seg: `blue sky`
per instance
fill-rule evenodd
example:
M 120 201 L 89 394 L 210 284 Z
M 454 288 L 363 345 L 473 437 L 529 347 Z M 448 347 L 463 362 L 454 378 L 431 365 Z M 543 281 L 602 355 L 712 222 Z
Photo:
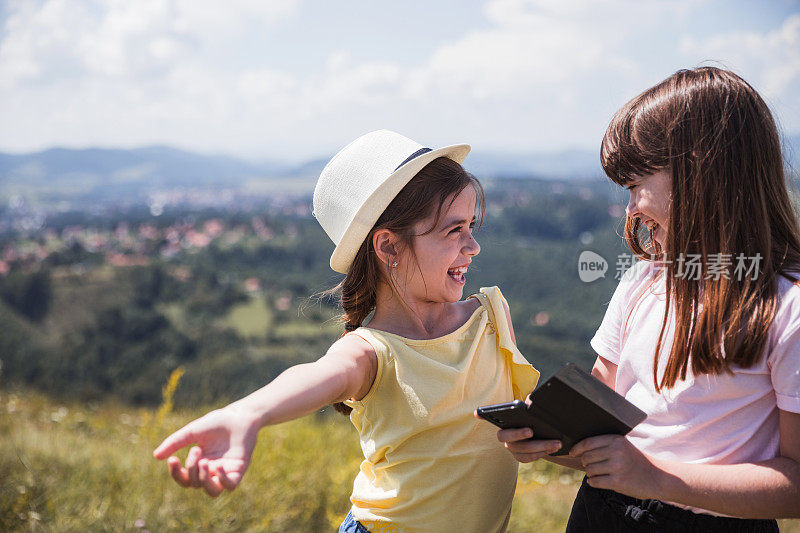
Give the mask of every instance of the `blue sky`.
M 755 86 L 769 102 L 785 133 L 800 133 L 800 0 L 739 1 L 717 0 L 474 0 L 423 2 L 289 0 L 213 2 L 209 0 L 0 0 L 0 151 L 23 152 L 54 146 L 84 147 L 88 146 L 129 147 L 161 143 L 207 153 L 226 153 L 249 158 L 295 160 L 328 155 L 358 135 L 377 128 L 394 129 L 430 145 L 467 142 L 480 151 L 519 153 L 575 148 L 596 150 L 611 114 L 629 98 L 680 68 L 712 63 L 732 68 Z

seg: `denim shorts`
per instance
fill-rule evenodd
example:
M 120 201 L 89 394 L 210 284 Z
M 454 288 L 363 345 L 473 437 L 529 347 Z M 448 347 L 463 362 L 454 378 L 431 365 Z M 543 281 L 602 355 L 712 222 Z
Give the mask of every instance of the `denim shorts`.
M 359 522 L 354 519 L 352 515 L 352 509 L 343 522 L 340 526 L 338 533 L 369 533 L 369 531 Z
M 697 513 L 668 504 L 658 500 L 640 500 L 613 491 L 590 487 L 585 477 L 576 497 L 565 533 L 594 532 L 665 532 L 688 533 L 694 532 L 755 533 L 779 533 L 776 520 L 763 520 L 720 517 Z

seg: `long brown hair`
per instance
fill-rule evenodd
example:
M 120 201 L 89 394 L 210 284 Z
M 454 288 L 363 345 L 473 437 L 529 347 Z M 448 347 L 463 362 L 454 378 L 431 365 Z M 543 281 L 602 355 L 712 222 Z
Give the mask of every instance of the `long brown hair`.
M 341 293 L 340 302 L 344 313 L 342 317 L 345 333 L 357 329 L 374 309 L 376 304 L 378 288 L 381 283 L 393 284 L 393 280 L 384 275 L 372 242 L 373 233 L 380 229 L 388 229 L 398 235 L 402 246 L 414 254 L 414 225 L 433 215 L 434 221 L 428 232 L 436 228 L 448 198 L 452 204 L 458 194 L 468 186 L 472 186 L 477 194 L 476 215 L 480 226 L 485 210 L 485 198 L 482 186 L 474 176 L 465 171 L 461 165 L 448 158 L 440 157 L 429 163 L 408 182 L 384 211 L 360 247 L 346 276 L 339 285 L 327 292 L 331 294 Z M 334 403 L 336 411 L 348 415 L 352 409 L 342 403 Z
M 755 365 L 763 355 L 778 303 L 777 274 L 793 279 L 787 272 L 800 266 L 800 231 L 787 188 L 779 137 L 771 112 L 757 92 L 737 74 L 714 67 L 703 67 L 691 70 L 681 70 L 628 102 L 614 115 L 601 145 L 601 161 L 608 178 L 623 186 L 640 176 L 667 169 L 671 177 L 671 203 L 664 251 L 655 241 L 641 242 L 639 218 L 626 220 L 625 237 L 631 251 L 643 260 L 663 260 L 668 302 L 655 352 L 653 375 L 656 390 L 673 387 L 679 379 L 684 380 L 690 365 L 694 375 L 728 373 L 732 364 L 746 368 Z M 676 317 L 674 340 L 662 379 L 658 380 L 658 362 L 671 307 Z M 733 275 L 739 255 L 745 258 L 761 257 L 757 277 Z M 688 279 L 680 273 L 680 257 L 700 256 L 700 279 Z M 708 276 L 708 266 L 713 254 L 728 254 L 732 264 L 724 266 L 727 275 Z

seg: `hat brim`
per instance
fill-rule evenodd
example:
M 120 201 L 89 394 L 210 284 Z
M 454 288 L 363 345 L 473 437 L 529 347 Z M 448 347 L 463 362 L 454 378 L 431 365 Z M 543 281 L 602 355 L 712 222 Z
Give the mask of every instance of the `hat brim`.
M 402 166 L 393 173 L 372 193 L 357 212 L 343 234 L 330 259 L 330 266 L 334 271 L 344 274 L 348 272 L 357 252 L 382 213 L 401 190 L 419 171 L 432 161 L 440 157 L 446 157 L 460 164 L 464 161 L 470 150 L 470 145 L 461 144 L 436 149 L 418 156 Z

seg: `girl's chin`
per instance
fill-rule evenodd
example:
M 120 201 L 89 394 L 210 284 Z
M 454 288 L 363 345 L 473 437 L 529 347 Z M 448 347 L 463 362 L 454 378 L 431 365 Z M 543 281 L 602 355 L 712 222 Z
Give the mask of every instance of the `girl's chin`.
M 465 282 L 459 283 L 453 280 L 452 279 L 447 291 L 448 296 L 447 300 L 453 302 L 459 301 L 463 298 L 463 293 Z

